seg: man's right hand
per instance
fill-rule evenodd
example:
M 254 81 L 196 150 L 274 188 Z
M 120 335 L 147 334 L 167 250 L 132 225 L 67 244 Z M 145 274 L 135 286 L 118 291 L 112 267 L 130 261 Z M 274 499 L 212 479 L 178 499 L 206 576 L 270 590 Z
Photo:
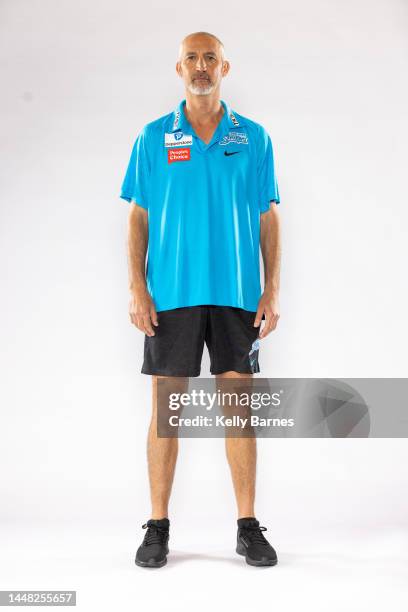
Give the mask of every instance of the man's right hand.
M 153 300 L 147 290 L 142 290 L 131 294 L 131 298 L 129 306 L 129 313 L 131 321 L 139 330 L 149 336 L 154 336 L 155 334 L 152 326 L 152 322 L 155 326 L 159 325 L 156 311 Z

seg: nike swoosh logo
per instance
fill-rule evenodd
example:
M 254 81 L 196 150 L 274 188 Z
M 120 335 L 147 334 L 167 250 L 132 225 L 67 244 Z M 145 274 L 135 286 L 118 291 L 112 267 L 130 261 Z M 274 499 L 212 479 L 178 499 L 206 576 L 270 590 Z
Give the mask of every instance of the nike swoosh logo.
M 230 152 L 224 151 L 224 155 L 227 156 L 232 156 L 232 155 L 241 153 L 241 151 Z

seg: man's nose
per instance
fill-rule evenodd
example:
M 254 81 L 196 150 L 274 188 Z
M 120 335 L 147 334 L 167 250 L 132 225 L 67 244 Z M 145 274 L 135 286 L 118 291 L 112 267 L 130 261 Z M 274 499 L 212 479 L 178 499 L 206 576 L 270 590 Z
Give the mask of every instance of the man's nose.
M 197 70 L 206 70 L 207 66 L 206 65 L 205 59 L 203 57 L 199 57 L 197 60 L 197 62 L 196 66 Z

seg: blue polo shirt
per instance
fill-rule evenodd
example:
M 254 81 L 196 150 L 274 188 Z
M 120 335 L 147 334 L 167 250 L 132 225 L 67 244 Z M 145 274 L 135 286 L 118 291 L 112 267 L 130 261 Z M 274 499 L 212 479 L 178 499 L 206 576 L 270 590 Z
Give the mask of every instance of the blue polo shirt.
M 147 287 L 158 311 L 205 304 L 236 307 L 256 312 L 261 295 L 260 272 L 260 214 L 268 210 L 272 201 L 280 203 L 271 138 L 261 125 L 236 113 L 221 99 L 224 114 L 209 144 L 205 144 L 196 134 L 184 113 L 185 99 L 176 110 L 146 125 L 136 138 L 119 196 L 128 202 L 134 202 L 148 211 L 148 228 Z

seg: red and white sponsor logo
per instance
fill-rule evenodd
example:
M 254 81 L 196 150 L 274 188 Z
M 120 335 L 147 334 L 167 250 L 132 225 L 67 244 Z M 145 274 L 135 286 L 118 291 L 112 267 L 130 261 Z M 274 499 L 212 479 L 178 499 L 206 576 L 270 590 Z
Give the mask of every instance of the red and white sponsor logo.
M 189 148 L 179 148 L 175 149 L 168 149 L 168 163 L 170 163 L 182 161 L 186 161 L 190 160 L 190 153 L 191 149 Z

